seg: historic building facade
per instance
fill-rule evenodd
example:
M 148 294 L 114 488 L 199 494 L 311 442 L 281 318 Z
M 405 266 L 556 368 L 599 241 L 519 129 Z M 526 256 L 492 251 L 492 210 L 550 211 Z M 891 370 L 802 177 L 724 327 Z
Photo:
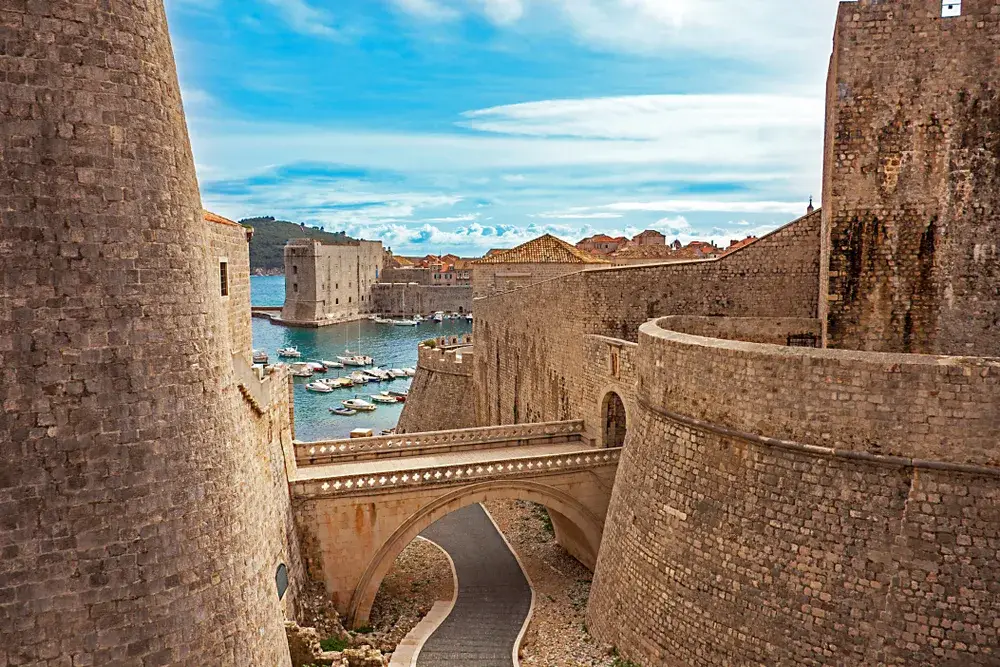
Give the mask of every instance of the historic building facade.
M 382 243 L 369 241 L 349 241 L 344 243 L 330 244 L 310 239 L 294 239 L 287 244 L 284 251 L 286 296 L 281 319 L 290 324 L 320 326 L 354 319 L 363 314 L 375 312 L 372 291 L 373 285 L 379 281 L 385 259 Z

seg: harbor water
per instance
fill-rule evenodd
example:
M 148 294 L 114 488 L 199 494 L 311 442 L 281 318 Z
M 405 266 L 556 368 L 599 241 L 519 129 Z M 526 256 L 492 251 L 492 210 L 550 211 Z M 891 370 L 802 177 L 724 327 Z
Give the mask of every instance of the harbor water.
M 317 360 L 336 360 L 336 356 L 363 354 L 372 357 L 379 368 L 398 368 L 415 367 L 417 362 L 417 346 L 421 341 L 443 335 L 460 335 L 472 332 L 472 323 L 465 320 L 446 320 L 441 323 L 426 321 L 415 327 L 401 327 L 364 320 L 318 328 L 294 328 L 271 324 L 268 320 L 253 318 L 253 349 L 267 351 L 271 363 L 278 362 L 277 349 L 294 345 L 302 354 L 302 361 Z M 327 394 L 308 392 L 304 386 L 314 379 L 345 376 L 355 369 L 334 369 L 310 378 L 294 378 L 295 423 L 296 439 L 306 441 L 347 437 L 354 428 L 370 428 L 376 436 L 382 429 L 395 428 L 404 404 L 379 404 L 374 412 L 361 412 L 353 416 L 339 416 L 331 413 L 328 408 L 341 406 L 341 401 L 356 397 L 370 401 L 371 395 L 382 391 L 408 389 L 412 378 L 400 379 L 335 390 Z M 284 277 L 251 277 L 252 304 L 259 306 L 281 305 L 284 297 Z

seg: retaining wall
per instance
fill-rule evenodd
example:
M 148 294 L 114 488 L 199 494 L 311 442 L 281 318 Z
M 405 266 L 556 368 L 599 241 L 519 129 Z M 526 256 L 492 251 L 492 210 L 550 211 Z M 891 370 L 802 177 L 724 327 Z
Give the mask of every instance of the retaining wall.
M 781 665 L 995 665 L 1000 655 L 1000 564 L 1000 468 L 982 463 L 997 462 L 1000 360 L 926 357 L 793 348 L 719 340 L 668 332 L 651 322 L 643 327 L 638 348 L 638 409 L 630 427 L 615 486 L 588 611 L 588 624 L 597 639 L 616 645 L 626 657 L 645 665 L 704 666 L 726 664 Z
M 474 331 L 476 340 L 475 392 L 477 424 L 484 425 L 586 418 L 590 435 L 601 432 L 593 405 L 602 399 L 594 394 L 606 386 L 619 385 L 625 393 L 636 377 L 612 377 L 598 369 L 607 368 L 607 355 L 601 347 L 587 342 L 590 335 L 635 342 L 640 324 L 653 317 L 674 314 L 816 318 L 818 294 L 820 216 L 817 212 L 797 220 L 753 244 L 717 260 L 591 270 L 532 285 L 516 291 L 475 301 Z M 591 375 L 586 384 L 579 382 L 584 373 Z
M 415 376 L 410 388 L 408 397 L 397 427 L 398 433 L 410 433 L 472 427 L 476 425 L 473 399 L 473 350 L 472 346 L 446 347 L 429 347 L 423 344 L 418 347 L 418 362 Z

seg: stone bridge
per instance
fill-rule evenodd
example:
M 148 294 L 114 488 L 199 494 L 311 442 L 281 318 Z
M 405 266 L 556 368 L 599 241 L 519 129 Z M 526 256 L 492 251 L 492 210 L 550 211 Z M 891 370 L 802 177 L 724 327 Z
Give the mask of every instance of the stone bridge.
M 432 523 L 461 507 L 491 499 L 518 499 L 540 503 L 549 510 L 559 543 L 588 567 L 595 567 L 621 448 L 595 449 L 585 437 L 582 420 L 477 428 L 335 441 L 295 443 L 295 474 L 291 482 L 295 516 L 312 576 L 321 575 L 337 607 L 354 627 L 366 624 L 380 583 L 403 548 Z

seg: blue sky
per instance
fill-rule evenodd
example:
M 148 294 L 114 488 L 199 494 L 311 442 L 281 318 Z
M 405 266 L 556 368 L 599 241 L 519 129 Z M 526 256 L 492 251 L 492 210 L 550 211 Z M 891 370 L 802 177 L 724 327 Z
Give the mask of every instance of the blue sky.
M 166 0 L 205 207 L 232 218 L 271 215 L 382 241 L 401 254 L 452 252 L 475 256 L 492 247 L 510 247 L 548 231 L 573 242 L 593 233 L 630 234 L 653 227 L 673 238 L 728 240 L 766 232 L 802 214 L 809 196 L 820 197 L 825 79 L 837 0 L 391 0 Z

